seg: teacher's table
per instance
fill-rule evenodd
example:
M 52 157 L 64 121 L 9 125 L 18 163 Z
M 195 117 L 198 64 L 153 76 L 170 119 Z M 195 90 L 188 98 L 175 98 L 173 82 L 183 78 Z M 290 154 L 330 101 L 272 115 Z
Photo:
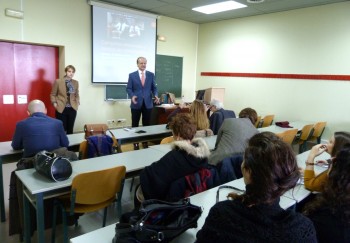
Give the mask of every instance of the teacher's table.
M 23 184 L 24 199 L 24 218 L 25 220 L 24 225 L 25 241 L 30 242 L 31 240 L 29 230 L 30 224 L 29 203 L 32 203 L 36 209 L 38 242 L 45 242 L 44 231 L 44 199 L 61 195 L 70 191 L 70 186 L 75 175 L 86 172 L 101 170 L 122 165 L 126 166 L 127 176 L 141 170 L 146 166 L 160 159 L 165 154 L 160 151 L 156 153 L 150 149 L 143 149 L 141 150 L 133 151 L 122 153 L 82 160 L 72 162 L 73 172 L 72 176 L 67 180 L 60 182 L 54 182 L 36 172 L 35 169 L 31 169 L 16 171 L 16 174 Z
M 201 229 L 204 224 L 206 218 L 209 213 L 210 208 L 216 203 L 216 194 L 219 187 L 216 187 L 190 197 L 191 203 L 195 205 L 201 206 L 203 210 L 201 217 L 198 219 L 197 224 L 198 224 L 197 228 L 188 229 L 187 231 L 183 233 L 172 241 L 170 242 L 174 243 L 195 242 L 197 232 Z M 96 230 L 74 238 L 69 241 L 72 243 L 99 242 L 111 242 L 115 234 L 115 224 L 113 224 L 97 230 Z M 245 190 L 245 186 L 243 178 L 237 180 L 231 181 L 223 185 L 229 185 L 238 188 L 237 193 L 241 193 L 240 190 Z M 287 197 L 282 196 L 280 199 L 280 206 L 285 209 L 295 205 L 296 201 Z M 227 200 L 226 197 L 229 192 L 232 192 L 232 189 L 224 189 L 226 188 L 220 190 L 219 197 L 219 201 Z M 202 204 L 205 203 L 205 205 Z

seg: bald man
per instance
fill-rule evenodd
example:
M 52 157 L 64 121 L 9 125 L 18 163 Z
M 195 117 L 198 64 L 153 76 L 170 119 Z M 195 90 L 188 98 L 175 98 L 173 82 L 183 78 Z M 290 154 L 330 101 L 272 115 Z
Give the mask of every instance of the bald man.
M 17 123 L 14 135 L 12 141 L 12 148 L 16 150 L 24 149 L 23 157 L 27 158 L 34 156 L 38 152 L 44 150 L 51 151 L 58 148 L 63 147 L 68 147 L 69 143 L 68 139 L 63 127 L 62 121 L 46 116 L 47 110 L 45 105 L 42 101 L 38 100 L 32 100 L 28 105 L 27 114 L 28 112 L 29 117 Z

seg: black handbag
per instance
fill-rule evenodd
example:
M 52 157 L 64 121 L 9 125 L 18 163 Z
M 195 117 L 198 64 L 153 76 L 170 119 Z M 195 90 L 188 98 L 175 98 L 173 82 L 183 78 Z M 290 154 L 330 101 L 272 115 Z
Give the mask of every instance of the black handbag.
M 183 199 L 177 202 L 166 202 L 154 199 L 143 201 L 138 212 L 131 214 L 129 213 L 127 217 L 123 215 L 120 222 L 116 224 L 115 232 L 116 232 L 115 236 L 112 241 L 114 243 L 128 243 L 132 242 L 136 243 L 143 242 L 168 242 L 170 241 L 188 229 L 197 227 L 197 220 L 201 215 L 202 211 L 201 207 L 191 204 L 189 199 Z
M 62 157 L 58 157 L 55 153 L 49 152 L 44 150 L 40 152 L 35 155 L 34 163 L 34 167 L 37 172 L 42 175 L 52 180 L 57 181 L 62 181 L 67 179 L 71 176 L 72 172 L 72 167 L 70 161 L 66 158 Z

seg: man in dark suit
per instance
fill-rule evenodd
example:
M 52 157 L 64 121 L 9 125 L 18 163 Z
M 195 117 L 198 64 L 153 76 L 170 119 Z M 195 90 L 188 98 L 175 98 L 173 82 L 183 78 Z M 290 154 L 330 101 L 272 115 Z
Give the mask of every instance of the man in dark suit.
M 21 121 L 16 124 L 16 129 L 12 141 L 12 146 L 14 150 L 24 149 L 23 156 L 25 158 L 33 156 L 40 151 L 44 150 L 51 151 L 63 147 L 68 147 L 69 143 L 68 138 L 64 130 L 62 121 L 46 116 L 47 111 L 45 105 L 42 101 L 38 100 L 32 100 L 28 105 L 28 113 L 29 117 Z
M 236 117 L 234 111 L 228 110 L 223 109 L 223 104 L 219 101 L 215 99 L 213 99 L 210 103 L 210 109 L 207 111 L 210 112 L 211 110 L 212 114 L 209 118 L 210 125 L 210 129 L 213 131 L 214 135 L 217 135 L 219 130 L 225 119 L 230 118 L 234 118 Z
M 142 114 L 142 125 L 146 126 L 150 125 L 151 114 L 153 106 L 152 94 L 155 98 L 155 103 L 159 105 L 158 91 L 156 86 L 154 73 L 146 71 L 147 59 L 143 57 L 138 57 L 137 62 L 138 70 L 134 72 L 129 74 L 128 83 L 126 89 L 129 97 L 131 97 L 131 105 L 130 105 L 132 117 L 132 127 L 138 127 L 140 118 Z M 138 144 L 134 144 L 134 149 L 138 149 Z M 147 146 L 145 142 L 144 146 Z

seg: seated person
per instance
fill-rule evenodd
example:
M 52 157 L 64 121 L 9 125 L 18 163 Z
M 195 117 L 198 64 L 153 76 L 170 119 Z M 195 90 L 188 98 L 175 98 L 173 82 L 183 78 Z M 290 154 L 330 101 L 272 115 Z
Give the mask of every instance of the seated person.
M 209 108 L 212 113 L 212 114 L 209 118 L 210 125 L 210 129 L 213 131 L 214 135 L 217 135 L 220 128 L 224 120 L 228 118 L 234 118 L 236 117 L 234 112 L 230 110 L 227 110 L 223 109 L 223 104 L 219 101 L 215 99 L 213 99 L 210 103 L 210 104 Z
M 315 229 L 310 219 L 292 210 L 284 210 L 279 206 L 280 196 L 288 190 L 294 187 L 300 178 L 300 173 L 298 167 L 296 158 L 291 146 L 285 143 L 274 134 L 270 132 L 265 132 L 254 135 L 250 140 L 244 155 L 244 160 L 241 167 L 246 187 L 246 191 L 240 195 L 231 192 L 228 196 L 233 200 L 225 200 L 214 205 L 210 210 L 203 227 L 197 234 L 197 243 L 212 242 L 228 243 L 237 242 L 317 242 Z
M 18 161 L 16 170 L 20 170 L 24 169 L 33 168 L 35 156 L 40 151 L 45 150 L 56 153 L 59 156 L 66 157 L 72 161 L 77 160 L 77 156 L 74 152 L 66 150 L 69 144 L 68 138 L 64 130 L 62 121 L 46 116 L 47 110 L 44 103 L 39 100 L 33 100 L 29 102 L 27 112 L 29 117 L 17 123 L 14 135 L 12 140 L 12 144 L 13 149 L 18 150 L 23 149 L 23 158 Z M 17 188 L 22 188 L 22 184 L 20 180 L 18 180 L 14 171 L 12 171 L 10 179 L 9 202 L 9 235 L 16 234 L 23 234 L 23 212 L 22 208 L 23 196 L 22 190 L 18 190 Z M 45 207 L 52 210 L 53 206 L 53 200 L 49 199 L 45 201 Z M 46 227 L 51 226 L 51 216 L 45 215 Z M 32 233 L 36 226 L 30 228 Z
M 350 144 L 350 133 L 346 132 L 335 132 L 333 136 L 329 140 L 328 144 L 317 144 L 311 149 L 306 162 L 306 166 L 304 172 L 304 185 L 306 189 L 313 191 L 321 192 L 325 183 L 326 183 L 328 177 L 329 169 L 323 172 L 316 176 L 314 170 L 314 163 L 315 158 L 324 152 L 328 153 L 333 157 L 346 145 Z M 320 161 L 317 163 L 329 163 L 326 161 Z
M 256 121 L 257 117 L 255 110 L 248 108 L 241 111 L 241 118 L 229 118 L 224 120 L 223 124 L 219 130 L 216 141 L 215 148 L 211 153 L 209 157 L 209 164 L 216 165 L 226 158 L 235 155 L 239 154 L 243 154 L 246 147 L 248 141 L 254 134 L 259 133 L 252 122 L 252 119 Z
M 24 149 L 23 157 L 26 158 L 34 156 L 39 152 L 43 150 L 51 151 L 57 149 L 61 147 L 68 147 L 69 143 L 68 138 L 64 130 L 63 126 L 62 121 L 52 118 L 46 115 L 47 111 L 45 105 L 42 101 L 38 100 L 32 100 L 28 105 L 28 112 L 29 117 L 17 123 L 14 135 L 12 141 L 12 146 L 14 150 Z
M 328 172 L 328 179 L 324 186 L 323 192 L 317 195 L 315 199 L 305 206 L 304 210 L 304 214 L 312 220 L 316 230 L 317 238 L 319 243 L 328 242 L 350 242 L 350 172 L 350 148 L 347 146 L 341 150 L 331 162 Z
M 213 135 L 213 131 L 209 128 L 209 119 L 207 118 L 206 111 L 206 107 L 204 103 L 202 101 L 198 100 L 194 100 L 190 106 L 189 107 L 191 116 L 194 118 L 196 126 L 197 131 L 195 137 L 202 137 L 211 136 Z M 178 108 L 171 113 L 168 117 L 168 122 L 170 122 L 173 117 L 181 111 L 181 109 L 187 106 L 184 104 L 180 104 Z
M 173 118 L 170 124 L 170 129 L 172 129 L 174 140 L 172 144 L 173 150 L 169 152 L 158 161 L 151 164 L 151 165 L 144 168 L 140 175 L 140 186 L 137 191 L 136 194 L 137 199 L 141 202 L 145 199 L 158 199 L 163 200 L 166 198 L 170 184 L 174 181 L 187 175 L 192 174 L 207 166 L 208 158 L 210 152 L 205 141 L 201 138 L 194 138 L 196 131 L 196 124 L 192 117 L 188 114 L 180 113 Z

